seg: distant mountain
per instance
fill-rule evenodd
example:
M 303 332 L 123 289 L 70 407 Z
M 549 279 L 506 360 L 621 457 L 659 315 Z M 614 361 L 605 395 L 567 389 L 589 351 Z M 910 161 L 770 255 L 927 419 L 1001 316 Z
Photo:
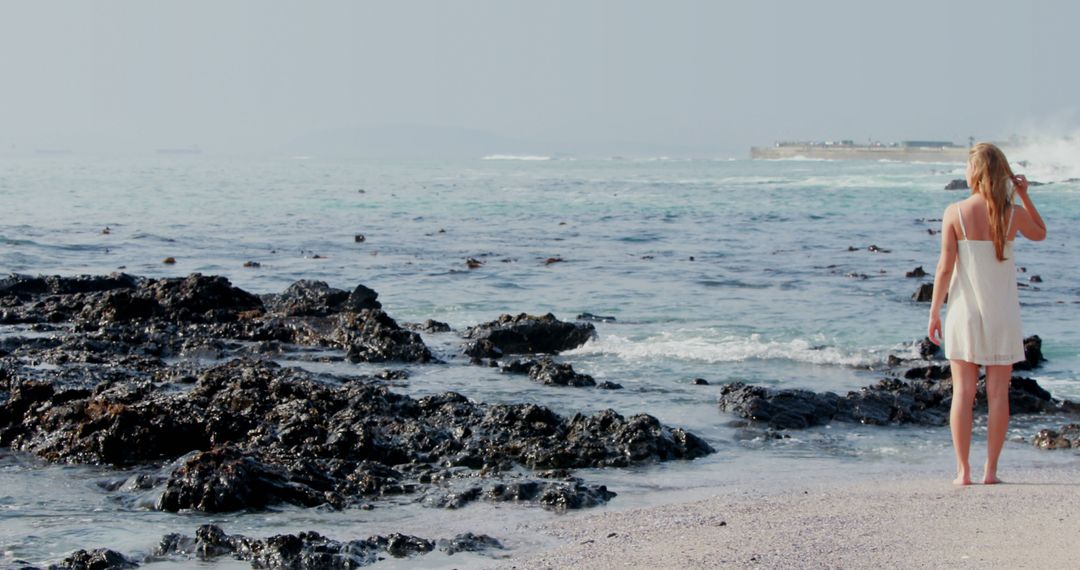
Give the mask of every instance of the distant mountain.
M 367 157 L 376 158 L 403 157 L 428 158 L 476 158 L 493 154 L 544 154 L 553 152 L 552 147 L 473 129 L 446 127 L 416 126 L 382 126 L 380 127 L 348 128 L 318 131 L 294 139 L 286 144 L 284 150 L 293 154 Z
M 290 154 L 321 156 L 345 156 L 365 158 L 479 158 L 492 155 L 563 156 L 606 157 L 618 155 L 633 157 L 655 157 L 662 156 L 685 157 L 712 157 L 716 154 L 681 145 L 611 141 L 548 142 L 516 138 L 476 129 L 449 127 L 389 125 L 376 127 L 346 128 L 315 131 L 289 141 L 281 150 Z

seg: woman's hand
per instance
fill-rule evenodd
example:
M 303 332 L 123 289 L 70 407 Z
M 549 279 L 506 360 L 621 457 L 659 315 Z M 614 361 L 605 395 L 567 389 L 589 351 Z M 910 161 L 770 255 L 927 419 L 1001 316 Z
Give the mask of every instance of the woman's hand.
M 939 314 L 934 313 L 930 315 L 928 327 L 928 337 L 930 341 L 936 345 L 941 345 L 942 326 L 941 319 Z
M 1026 195 L 1028 190 L 1029 184 L 1025 176 L 1023 175 L 1013 175 L 1012 180 L 1017 194 L 1022 197 Z

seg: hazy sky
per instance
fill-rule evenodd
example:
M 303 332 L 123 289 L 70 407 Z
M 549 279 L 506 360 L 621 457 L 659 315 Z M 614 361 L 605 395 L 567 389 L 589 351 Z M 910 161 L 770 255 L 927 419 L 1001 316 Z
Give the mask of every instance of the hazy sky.
M 676 1 L 386 1 L 73 1 L 0 1 L 0 142 L 5 148 L 52 147 L 130 149 L 197 144 L 210 151 L 272 151 L 295 139 L 325 130 L 404 124 L 470 128 L 570 148 L 624 141 L 692 148 L 702 154 L 745 156 L 746 147 L 788 138 L 939 139 L 993 138 L 1040 128 L 1071 132 L 1078 126 L 1080 3 L 1065 1 Z

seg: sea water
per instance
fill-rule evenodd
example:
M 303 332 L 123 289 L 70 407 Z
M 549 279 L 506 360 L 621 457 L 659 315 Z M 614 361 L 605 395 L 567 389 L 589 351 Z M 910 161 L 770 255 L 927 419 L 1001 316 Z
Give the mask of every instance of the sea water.
M 888 355 L 915 358 L 913 343 L 926 334 L 928 305 L 910 299 L 923 280 L 903 275 L 920 265 L 932 276 L 939 249 L 940 218 L 947 205 L 967 195 L 942 189 L 965 172 L 963 165 L 840 161 L 652 160 L 515 160 L 511 155 L 458 161 L 398 161 L 296 157 L 157 156 L 122 158 L 70 156 L 0 157 L 0 272 L 73 275 L 123 272 L 154 277 L 217 274 L 254 293 L 279 292 L 297 279 L 317 279 L 347 290 L 361 283 L 378 291 L 385 310 L 400 322 L 437 319 L 460 330 L 506 313 L 552 313 L 567 321 L 584 312 L 615 318 L 598 324 L 596 339 L 559 357 L 580 372 L 623 385 L 622 391 L 551 387 L 469 363 L 460 355 L 458 333 L 423 334 L 424 340 L 447 364 L 405 365 L 412 377 L 393 388 L 415 396 L 452 390 L 482 402 L 536 402 L 568 414 L 612 408 L 624 414 L 647 413 L 706 438 L 718 451 L 705 459 L 627 469 L 578 472 L 620 493 L 607 508 L 652 504 L 698 489 L 754 484 L 767 486 L 777 470 L 840 478 L 844 473 L 922 469 L 949 477 L 951 462 L 948 428 L 833 425 L 795 432 L 778 441 L 738 428 L 715 404 L 722 384 L 733 381 L 843 393 L 882 379 Z M 101 485 L 124 474 L 101 467 L 51 465 L 0 450 L 0 561 L 52 562 L 79 548 L 111 547 L 127 553 L 147 554 L 165 532 L 192 534 L 198 523 L 219 522 L 227 532 L 261 536 L 312 529 L 343 540 L 403 531 L 435 539 L 467 531 L 490 533 L 518 550 L 543 546 L 538 537 L 514 531 L 516 523 L 554 516 L 531 506 L 473 504 L 459 511 L 440 511 L 409 504 L 336 512 L 285 507 L 267 512 L 208 516 L 150 511 L 154 497 L 118 497 Z M 1074 325 L 1080 304 L 1080 269 L 1075 252 L 1080 232 L 1080 182 L 1056 181 L 1030 190 L 1049 226 L 1049 240 L 1039 243 L 1020 241 L 1015 249 L 1025 334 L 1040 334 L 1048 363 L 1030 375 L 1057 397 L 1080 399 L 1080 334 Z M 1042 453 L 1023 440 L 1064 418 L 1014 419 L 1002 463 L 1075 462 L 1072 452 Z M 472 555 L 431 555 L 406 565 L 463 567 L 484 560 Z M 381 370 L 386 365 L 290 364 L 345 374 Z M 986 431 L 977 420 L 976 441 Z M 483 263 L 469 270 L 468 257 Z

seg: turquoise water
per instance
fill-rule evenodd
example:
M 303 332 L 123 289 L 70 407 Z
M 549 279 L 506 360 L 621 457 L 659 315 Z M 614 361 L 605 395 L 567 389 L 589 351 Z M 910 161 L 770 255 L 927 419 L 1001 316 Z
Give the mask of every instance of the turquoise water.
M 362 283 L 378 291 L 385 307 L 398 321 L 441 319 L 460 329 L 508 312 L 553 313 L 566 320 L 584 312 L 617 317 L 614 323 L 597 323 L 598 339 L 562 357 L 578 370 L 625 385 L 623 391 L 587 391 L 540 386 L 453 358 L 460 340 L 454 333 L 424 335 L 448 365 L 416 366 L 403 391 L 417 394 L 454 390 L 478 401 L 539 402 L 566 413 L 613 407 L 624 413 L 647 412 L 709 438 L 719 453 L 705 460 L 631 471 L 588 474 L 622 492 L 612 506 L 641 503 L 658 487 L 683 488 L 742 477 L 798 457 L 813 465 L 888 463 L 948 464 L 948 432 L 943 428 L 875 428 L 838 425 L 804 432 L 777 443 L 743 439 L 715 405 L 720 383 L 733 381 L 844 392 L 875 382 L 888 354 L 912 355 L 912 342 L 925 335 L 927 305 L 909 300 L 921 280 L 903 277 L 918 264 L 933 273 L 940 237 L 928 234 L 947 205 L 966 195 L 941 189 L 950 179 L 963 177 L 963 165 L 812 161 L 598 160 L 409 162 L 200 156 L 97 159 L 67 157 L 0 158 L 0 271 L 50 274 L 106 273 L 118 270 L 149 276 L 220 274 L 252 292 L 278 292 L 298 278 L 320 279 L 343 289 Z M 31 561 L 106 544 L 79 520 L 106 517 L 113 540 L 147 550 L 167 528 L 191 534 L 196 523 L 107 502 L 89 518 L 77 486 L 100 475 L 80 468 L 49 468 L 47 488 L 65 489 L 40 507 L 28 479 L 41 471 L 29 459 L 7 457 L 0 470 L 0 546 Z M 1039 186 L 1031 190 L 1049 225 L 1049 240 L 1017 243 L 1018 281 L 1038 273 L 1044 281 L 1020 290 L 1025 333 L 1042 335 L 1048 364 L 1032 376 L 1058 396 L 1080 399 L 1080 334 L 1074 325 L 1080 294 L 1076 246 L 1080 224 L 1080 183 Z M 341 528 L 388 532 L 431 525 L 432 511 L 406 508 L 330 516 L 299 511 L 231 517 L 236 530 L 257 534 L 333 526 L 334 516 L 351 520 Z M 478 505 L 453 516 L 462 526 L 486 527 L 489 507 Z M 1018 443 L 1010 443 L 1005 459 L 1062 461 Z M 1014 421 L 1013 437 L 1028 437 L 1054 420 Z M 535 509 L 499 510 L 510 521 L 541 515 Z M 55 513 L 47 530 L 39 529 L 40 509 Z M 310 365 L 355 373 L 357 365 Z M 469 256 L 485 262 L 478 270 L 465 268 Z M 712 385 L 692 385 L 700 376 Z

